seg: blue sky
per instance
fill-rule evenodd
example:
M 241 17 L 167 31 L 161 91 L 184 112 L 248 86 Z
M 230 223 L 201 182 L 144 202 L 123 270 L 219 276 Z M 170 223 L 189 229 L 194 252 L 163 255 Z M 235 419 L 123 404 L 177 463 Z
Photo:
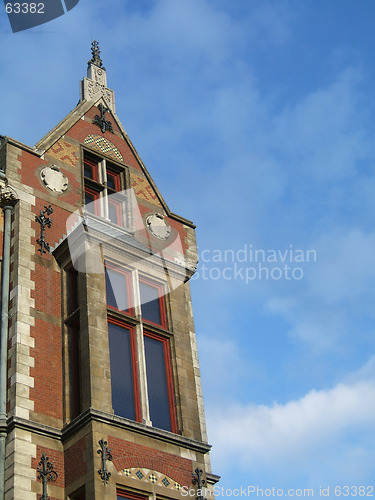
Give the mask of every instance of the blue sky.
M 73 108 L 79 99 L 78 83 L 85 74 L 92 39 L 99 39 L 109 87 L 116 91 L 116 112 L 172 210 L 196 222 L 201 260 L 197 278 L 192 283 L 195 316 L 213 470 L 223 478 L 219 484 L 227 490 L 255 484 L 265 488 L 313 488 L 317 497 L 320 486 L 372 486 L 375 475 L 375 164 L 374 33 L 375 5 L 372 1 L 324 0 L 255 1 L 251 0 L 83 0 L 67 14 L 39 28 L 12 34 L 4 11 L 0 13 L 1 73 L 0 86 L 2 123 L 0 132 L 32 146 Z M 253 248 L 280 255 L 274 262 L 243 262 L 241 250 Z M 315 251 L 317 257 L 309 262 L 282 261 L 286 250 Z M 266 279 L 267 271 L 288 265 L 300 279 Z M 234 260 L 214 262 L 225 250 L 234 252 Z M 245 282 L 246 267 L 258 276 Z M 265 268 L 259 280 L 259 263 Z

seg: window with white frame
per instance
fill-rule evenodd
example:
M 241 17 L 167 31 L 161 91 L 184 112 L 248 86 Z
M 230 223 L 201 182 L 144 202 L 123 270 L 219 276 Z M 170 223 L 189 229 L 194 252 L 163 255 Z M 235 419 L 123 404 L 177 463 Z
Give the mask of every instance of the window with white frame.
M 86 211 L 109 220 L 115 224 L 121 226 L 126 226 L 126 200 L 123 193 L 125 189 L 125 173 L 123 168 L 107 159 L 99 157 L 85 151 L 83 164 L 84 184 L 84 201 Z
M 176 416 L 170 352 L 171 333 L 168 329 L 165 298 L 163 285 L 148 277 L 134 273 L 121 266 L 106 262 L 106 287 L 112 398 L 112 406 L 116 415 L 138 421 L 151 421 L 153 426 L 173 432 L 177 432 Z M 134 304 L 133 296 L 140 297 L 140 305 Z M 141 394 L 142 390 L 148 394 Z

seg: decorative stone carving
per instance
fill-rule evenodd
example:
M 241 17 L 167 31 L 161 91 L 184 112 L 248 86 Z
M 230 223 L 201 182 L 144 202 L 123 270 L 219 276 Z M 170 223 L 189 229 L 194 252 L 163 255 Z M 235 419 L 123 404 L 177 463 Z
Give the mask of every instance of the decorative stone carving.
M 103 85 L 88 78 L 84 77 L 83 81 L 81 83 L 81 100 L 85 99 L 88 101 L 97 101 L 100 97 L 104 98 L 106 103 L 111 111 L 115 111 L 114 96 L 114 91 L 108 88 Z
M 111 111 L 115 111 L 114 98 L 114 91 L 106 87 L 98 82 L 88 78 L 84 77 L 82 82 L 81 95 L 81 100 L 85 99 L 88 101 L 95 101 L 101 97 L 103 97 L 106 103 L 111 110 Z
M 106 87 L 107 83 L 106 78 L 106 72 L 105 70 L 94 65 L 91 65 L 88 71 L 88 78 L 99 84 L 104 87 Z
M 8 185 L 8 181 L 5 179 L 1 179 L 0 182 L 0 207 L 9 206 L 14 206 L 17 201 L 18 201 L 18 197 L 16 192 L 13 188 Z
M 45 167 L 40 171 L 41 178 L 45 186 L 52 191 L 61 194 L 67 189 L 68 185 L 68 180 L 60 170 L 59 166 L 51 164 L 51 165 Z
M 165 240 L 170 236 L 171 232 L 171 228 L 165 220 L 164 216 L 158 212 L 147 217 L 146 222 L 146 226 L 152 235 L 160 239 Z

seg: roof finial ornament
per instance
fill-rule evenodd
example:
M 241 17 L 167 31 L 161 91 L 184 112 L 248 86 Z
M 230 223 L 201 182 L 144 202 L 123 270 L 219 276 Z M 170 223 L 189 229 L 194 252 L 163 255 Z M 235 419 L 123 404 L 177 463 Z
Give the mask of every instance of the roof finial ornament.
M 101 96 L 105 102 L 105 107 L 109 109 L 113 112 L 115 112 L 115 100 L 114 91 L 107 87 L 107 79 L 106 70 L 102 62 L 100 55 L 99 44 L 95 39 L 91 44 L 92 59 L 88 61 L 87 73 L 87 77 L 85 77 L 81 83 L 80 102 L 84 100 L 93 102 L 97 102 Z
M 91 51 L 92 53 L 92 59 L 88 62 L 89 66 L 90 64 L 94 64 L 104 70 L 106 69 L 103 66 L 102 61 L 100 55 L 99 43 L 95 40 L 92 43 Z

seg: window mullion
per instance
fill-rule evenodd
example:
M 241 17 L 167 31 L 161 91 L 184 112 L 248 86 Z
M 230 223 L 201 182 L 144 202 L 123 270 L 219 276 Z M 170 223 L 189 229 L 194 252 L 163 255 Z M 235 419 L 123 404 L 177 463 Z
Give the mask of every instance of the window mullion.
M 141 405 L 142 421 L 147 425 L 152 425 L 150 418 L 148 396 L 146 366 L 143 335 L 143 326 L 141 320 L 141 309 L 139 283 L 139 274 L 137 269 L 135 269 L 132 274 L 134 309 L 135 316 L 140 322 L 136 329 L 137 351 L 137 355 L 139 375 L 140 399 Z
M 103 158 L 103 160 L 99 162 L 98 175 L 99 176 L 98 181 L 99 183 L 104 184 L 104 182 L 106 182 L 105 164 L 105 160 Z
M 135 270 L 132 272 L 133 292 L 133 299 L 135 315 L 136 318 L 141 321 L 142 315 L 141 306 L 141 302 L 139 284 L 139 273 L 137 269 L 133 269 Z
M 108 201 L 107 180 L 106 165 L 106 161 L 107 160 L 103 159 L 100 164 L 100 167 L 99 180 L 104 187 L 104 189 L 102 192 L 101 200 L 102 206 L 102 213 L 101 211 L 103 218 L 104 218 L 108 220 L 109 218 Z
M 152 421 L 151 423 L 150 417 L 147 382 L 146 365 L 144 345 L 143 330 L 143 326 L 141 322 L 136 328 L 137 359 L 138 363 L 139 379 L 140 401 L 141 405 L 142 422 L 147 425 L 152 426 Z

